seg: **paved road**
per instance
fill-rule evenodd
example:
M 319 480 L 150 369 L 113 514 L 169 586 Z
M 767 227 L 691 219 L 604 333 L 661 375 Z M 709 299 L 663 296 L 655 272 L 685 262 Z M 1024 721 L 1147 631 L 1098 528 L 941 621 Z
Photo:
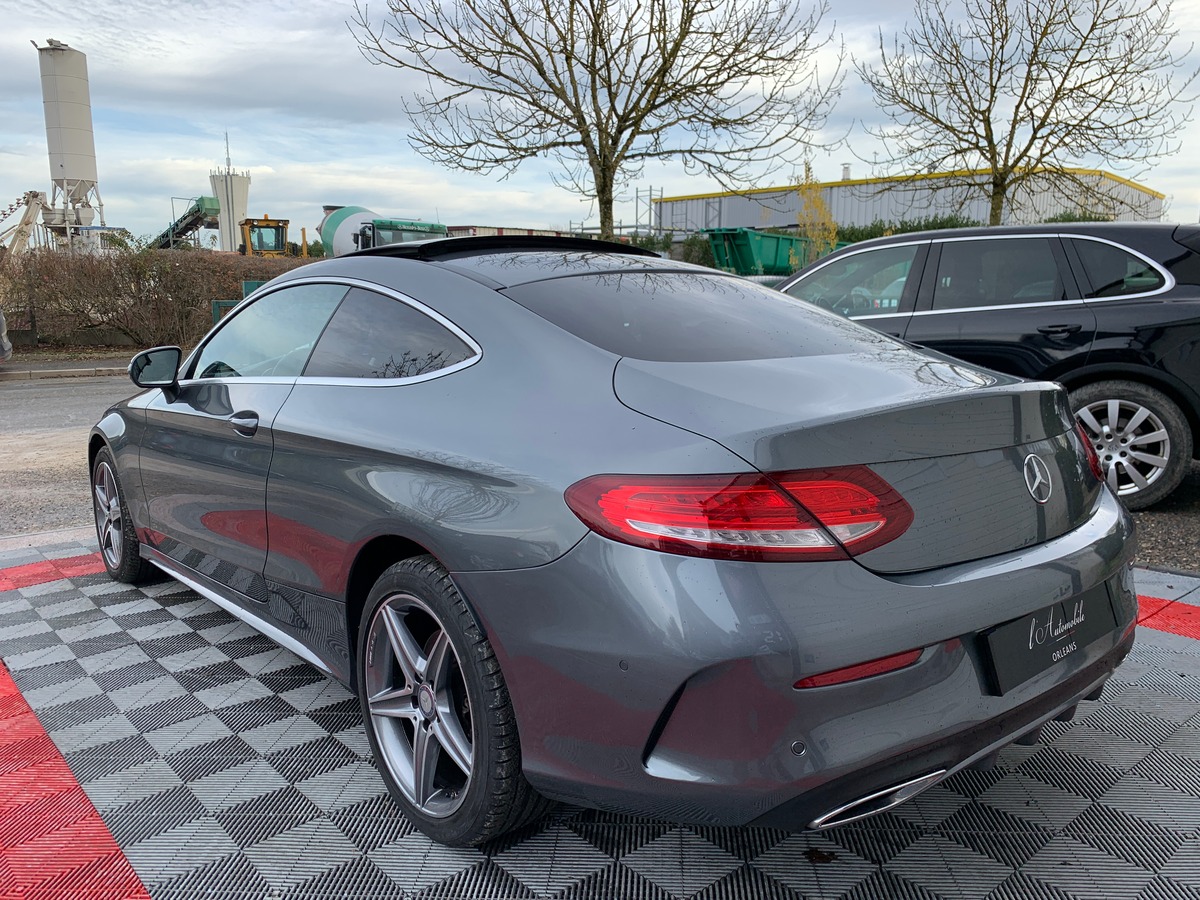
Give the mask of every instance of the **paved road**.
M 0 535 L 23 534 L 90 523 L 89 482 L 86 459 L 86 440 L 89 429 L 110 404 L 133 394 L 137 390 L 126 376 L 0 382 L 0 469 L 3 473 L 3 501 L 0 505 Z

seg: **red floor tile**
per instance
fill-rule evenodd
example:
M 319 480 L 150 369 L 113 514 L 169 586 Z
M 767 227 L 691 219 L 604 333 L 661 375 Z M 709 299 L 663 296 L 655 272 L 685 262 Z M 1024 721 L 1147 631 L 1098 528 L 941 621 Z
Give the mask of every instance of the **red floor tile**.
M 0 900 L 92 900 L 146 900 L 150 897 L 100 817 L 13 682 L 6 667 L 0 663 Z

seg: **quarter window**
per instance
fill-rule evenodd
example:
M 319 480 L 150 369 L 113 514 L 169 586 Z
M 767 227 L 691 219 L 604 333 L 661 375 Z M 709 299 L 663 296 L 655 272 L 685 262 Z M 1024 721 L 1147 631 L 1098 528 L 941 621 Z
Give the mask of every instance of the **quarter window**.
M 1071 240 L 1082 263 L 1085 275 L 1091 285 L 1091 292 L 1087 294 L 1088 298 L 1112 297 L 1153 292 L 1163 287 L 1166 281 L 1161 274 L 1146 262 L 1120 247 L 1098 241 L 1078 239 Z
M 792 296 L 847 315 L 866 315 L 897 310 L 910 272 L 918 250 L 918 245 L 906 245 L 852 254 L 832 261 L 788 288 L 786 292 Z
M 346 292 L 345 285 L 325 284 L 305 284 L 275 291 L 255 301 L 225 321 L 202 348 L 193 369 L 194 378 L 227 377 L 293 377 L 300 374 L 323 329 Z
M 934 310 L 942 310 L 1048 302 L 1065 299 L 1063 284 L 1049 237 L 968 241 L 949 241 L 942 244 L 932 304 Z
M 304 376 L 348 378 L 409 378 L 434 372 L 470 359 L 476 352 L 450 330 L 420 311 L 400 301 L 372 291 L 353 288 L 336 313 L 318 343 L 304 372 Z

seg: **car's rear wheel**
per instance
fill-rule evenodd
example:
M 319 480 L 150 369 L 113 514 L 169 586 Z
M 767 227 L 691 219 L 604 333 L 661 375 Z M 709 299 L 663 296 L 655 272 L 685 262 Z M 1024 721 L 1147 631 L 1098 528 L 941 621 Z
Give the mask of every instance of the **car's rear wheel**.
M 388 788 L 411 821 L 428 836 L 446 845 L 464 846 L 481 844 L 540 815 L 548 805 L 524 779 L 514 713 L 500 669 L 490 644 L 446 570 L 428 555 L 400 561 L 384 572 L 367 598 L 360 630 L 358 669 L 359 694 L 369 739 Z
M 91 479 L 93 508 L 100 551 L 106 570 L 110 577 L 119 582 L 135 584 L 150 580 L 155 572 L 151 564 L 140 557 L 140 543 L 131 519 L 112 455 L 108 448 L 101 448 L 94 459 Z
M 1071 401 L 1075 414 L 1085 429 L 1100 459 L 1107 482 L 1129 509 L 1142 509 L 1157 503 L 1171 493 L 1186 475 L 1192 456 L 1193 445 L 1190 427 L 1179 407 L 1160 391 L 1137 382 L 1110 380 L 1087 385 L 1071 392 Z

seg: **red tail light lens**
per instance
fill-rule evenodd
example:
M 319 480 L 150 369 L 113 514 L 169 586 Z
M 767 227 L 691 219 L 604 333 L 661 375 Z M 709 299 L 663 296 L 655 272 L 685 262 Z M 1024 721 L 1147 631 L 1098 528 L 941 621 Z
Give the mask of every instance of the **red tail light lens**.
M 1083 423 L 1076 419 L 1076 430 L 1083 445 L 1089 468 L 1099 481 L 1104 482 L 1105 478 L 1101 462 L 1093 445 L 1093 440 Z
M 912 522 L 912 510 L 893 488 L 865 467 L 855 466 L 768 475 L 625 476 L 601 475 L 581 480 L 566 491 L 567 505 L 591 528 L 604 536 L 636 546 L 685 555 L 753 561 L 840 560 L 885 544 L 902 534 Z

